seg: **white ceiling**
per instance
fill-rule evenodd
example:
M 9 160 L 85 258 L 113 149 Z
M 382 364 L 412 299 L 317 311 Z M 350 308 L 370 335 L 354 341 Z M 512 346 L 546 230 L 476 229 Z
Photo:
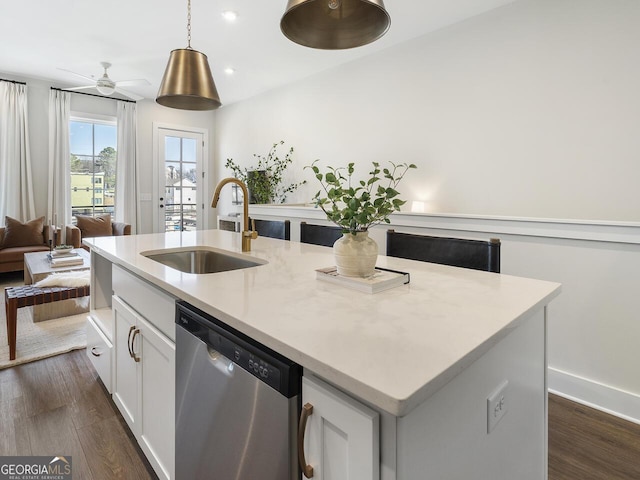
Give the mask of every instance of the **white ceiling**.
M 109 73 L 111 80 L 148 79 L 150 86 L 125 88 L 129 91 L 154 100 L 171 50 L 187 46 L 186 18 L 187 0 L 16 0 L 2 3 L 0 18 L 0 72 L 52 81 L 55 86 L 66 87 L 86 85 L 84 79 L 59 69 L 65 69 L 96 78 L 102 75 L 101 60 L 112 63 Z M 280 31 L 279 22 L 286 6 L 286 0 L 192 0 L 192 48 L 207 54 L 212 71 L 223 105 L 232 103 L 419 36 L 514 1 L 510 0 L 385 0 L 385 5 L 391 17 L 391 27 L 383 38 L 367 46 L 341 51 L 325 51 L 306 48 L 288 41 Z M 225 10 L 237 11 L 238 17 L 234 23 L 225 22 L 220 13 Z M 236 69 L 232 76 L 223 73 L 228 66 Z

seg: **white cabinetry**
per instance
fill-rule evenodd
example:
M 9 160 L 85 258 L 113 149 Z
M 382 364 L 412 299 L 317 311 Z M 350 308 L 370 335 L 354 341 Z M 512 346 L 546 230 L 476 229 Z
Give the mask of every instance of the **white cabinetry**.
M 313 479 L 322 480 L 376 480 L 380 479 L 379 436 L 379 414 L 315 377 L 305 376 L 303 380 L 302 393 L 303 405 L 310 405 L 314 408 L 307 421 L 304 445 L 306 463 L 313 468 Z
M 147 458 L 160 478 L 171 479 L 175 477 L 175 343 L 152 322 L 147 312 L 140 312 L 130 305 L 129 299 L 145 310 L 148 303 L 154 311 L 158 305 L 152 302 L 161 297 L 166 304 L 161 318 L 152 318 L 167 328 L 167 320 L 173 321 L 173 299 L 136 277 L 118 268 L 118 274 L 114 265 L 114 295 L 112 301 L 114 322 L 113 389 L 113 399 L 132 431 Z M 141 293 L 145 288 L 153 288 L 155 296 L 145 298 Z

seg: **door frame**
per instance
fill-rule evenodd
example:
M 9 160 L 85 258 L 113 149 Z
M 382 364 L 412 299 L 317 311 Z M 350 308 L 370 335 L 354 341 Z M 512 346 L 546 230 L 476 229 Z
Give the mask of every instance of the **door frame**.
M 175 130 L 177 133 L 182 132 L 201 134 L 203 139 L 202 154 L 202 170 L 201 174 L 202 192 L 202 225 L 200 229 L 209 229 L 209 216 L 206 212 L 205 207 L 210 196 L 208 176 L 209 166 L 209 129 L 197 127 L 157 122 L 152 122 L 153 134 L 152 132 L 153 184 L 153 197 L 152 201 L 153 221 L 153 232 L 159 233 L 159 185 L 160 165 L 161 161 L 159 157 L 160 150 L 159 146 L 160 134 L 159 130 Z M 161 163 L 164 165 L 164 158 Z

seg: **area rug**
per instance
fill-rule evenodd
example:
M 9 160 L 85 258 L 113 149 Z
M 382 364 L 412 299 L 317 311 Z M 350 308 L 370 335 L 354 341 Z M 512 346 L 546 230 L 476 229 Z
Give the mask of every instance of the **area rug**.
M 72 350 L 86 348 L 86 338 L 85 327 L 87 313 L 33 323 L 32 318 L 31 307 L 27 307 L 18 309 L 16 359 L 12 361 L 9 360 L 9 350 L 6 326 L 6 320 L 4 296 L 4 287 L 22 285 L 22 274 L 0 274 L 0 369 L 6 368 L 68 352 Z

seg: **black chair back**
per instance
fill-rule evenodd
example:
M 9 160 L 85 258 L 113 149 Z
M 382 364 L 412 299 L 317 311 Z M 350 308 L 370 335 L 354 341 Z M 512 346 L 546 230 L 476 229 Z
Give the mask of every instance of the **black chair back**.
M 329 226 L 310 224 L 301 221 L 300 226 L 300 242 L 325 246 L 332 247 L 336 240 L 342 237 L 342 228 L 335 226 Z
M 288 220 L 280 221 L 270 220 L 250 219 L 250 225 L 255 224 L 255 230 L 258 232 L 259 236 L 267 237 L 285 240 L 290 240 L 290 221 Z
M 391 256 L 446 265 L 500 273 L 500 240 L 495 238 L 486 241 L 456 238 L 437 237 L 396 232 L 392 230 L 387 230 L 387 256 Z

